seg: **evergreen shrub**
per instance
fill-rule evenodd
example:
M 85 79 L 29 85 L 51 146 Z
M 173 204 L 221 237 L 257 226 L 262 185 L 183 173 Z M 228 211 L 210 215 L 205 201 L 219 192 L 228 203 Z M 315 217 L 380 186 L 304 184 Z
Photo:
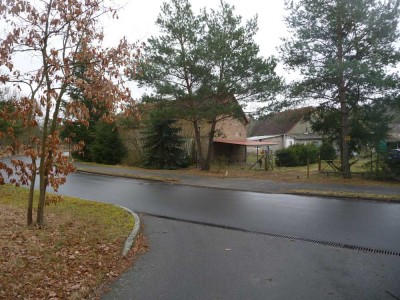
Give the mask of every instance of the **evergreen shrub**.
M 291 146 L 287 148 L 276 151 L 276 162 L 278 166 L 292 167 L 299 166 L 303 166 L 307 165 L 307 157 L 310 163 L 315 163 L 318 161 L 319 147 L 313 144 L 297 144 Z

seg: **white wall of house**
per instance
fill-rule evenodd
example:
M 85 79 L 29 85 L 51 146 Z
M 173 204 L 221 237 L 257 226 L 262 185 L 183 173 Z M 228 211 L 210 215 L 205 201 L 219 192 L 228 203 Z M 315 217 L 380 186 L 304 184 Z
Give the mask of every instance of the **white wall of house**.
M 283 135 L 283 148 L 286 148 L 291 146 L 295 144 L 295 139 L 289 136 L 285 135 Z
M 274 152 L 277 150 L 282 148 L 284 144 L 283 135 L 275 135 L 273 136 L 261 136 L 248 138 L 248 140 L 266 142 L 274 143 L 277 145 L 271 145 L 270 144 L 269 149 Z M 250 153 L 256 153 L 257 149 L 256 147 L 247 147 L 247 151 Z M 263 147 L 259 147 L 259 151 L 268 149 L 267 148 L 267 146 Z

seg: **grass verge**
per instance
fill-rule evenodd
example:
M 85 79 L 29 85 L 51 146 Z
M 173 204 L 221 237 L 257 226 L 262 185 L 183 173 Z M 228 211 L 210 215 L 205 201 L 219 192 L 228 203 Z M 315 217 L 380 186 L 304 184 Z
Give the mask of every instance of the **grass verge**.
M 76 169 L 79 172 L 88 173 L 92 173 L 100 175 L 113 176 L 143 180 L 156 181 L 162 182 L 173 183 L 179 182 L 179 179 L 173 178 L 169 178 L 157 176 L 153 176 L 149 175 L 150 176 L 133 174 L 123 172 L 103 171 L 94 169 L 86 168 L 82 168 L 80 167 Z M 117 167 L 112 166 L 115 168 Z
M 114 166 L 84 162 L 79 162 L 78 170 L 83 171 L 94 172 L 91 166 L 104 167 L 104 170 L 95 170 L 95 173 L 106 175 L 113 175 L 136 179 L 151 180 L 174 183 L 181 181 L 177 178 L 180 175 L 190 175 L 211 177 L 224 178 L 245 178 L 271 180 L 272 181 L 294 183 L 292 182 L 323 184 L 343 184 L 357 186 L 379 186 L 396 187 L 400 186 L 400 182 L 392 181 L 385 181 L 367 178 L 362 176 L 358 173 L 353 175 L 351 179 L 344 179 L 339 173 L 326 175 L 326 172 L 333 171 L 326 162 L 322 162 L 321 167 L 321 173 L 317 164 L 310 165 L 309 172 L 307 172 L 307 166 L 293 167 L 276 167 L 272 170 L 266 171 L 262 168 L 249 170 L 249 165 L 225 165 L 221 166 L 212 164 L 209 171 L 200 171 L 195 165 L 185 169 L 173 170 L 152 170 L 136 167 L 116 165 Z M 137 171 L 147 175 L 127 174 L 125 170 Z M 355 165 L 352 170 L 358 172 L 363 170 Z M 159 174 L 165 174 L 165 176 L 159 176 Z M 153 172 L 157 172 L 156 177 Z
M 121 259 L 122 247 L 134 224 L 131 215 L 121 208 L 112 205 L 66 197 L 61 201 L 45 207 L 46 227 L 41 229 L 26 226 L 26 207 L 28 190 L 7 185 L 0 187 L 0 250 L 0 299 L 73 299 L 96 298 L 100 291 L 100 287 L 117 276 L 126 268 L 132 265 L 135 255 L 142 252 L 146 247 L 142 236 L 126 259 Z
M 400 201 L 400 195 L 389 195 L 381 194 L 361 193 L 341 191 L 326 191 L 322 190 L 302 189 L 296 189 L 287 191 L 287 192 L 292 194 L 307 195 L 319 196 L 332 197 L 336 197 L 356 199 L 363 199 L 383 201 Z
M 209 172 L 200 171 L 194 167 L 175 171 L 176 173 L 220 177 L 261 179 L 282 182 L 299 182 L 320 184 L 343 184 L 359 186 L 400 186 L 400 182 L 379 180 L 363 177 L 359 174 L 353 174 L 352 179 L 345 179 L 338 173 L 327 176 L 326 172 L 333 171 L 326 162 L 323 162 L 321 166 L 321 171 L 319 171 L 318 164 L 311 164 L 308 173 L 307 170 L 307 166 L 293 167 L 276 167 L 272 170 L 266 171 L 262 168 L 249 170 L 248 167 L 240 165 L 227 165 L 220 167 L 212 165 Z M 351 171 L 358 171 L 361 169 L 355 169 Z

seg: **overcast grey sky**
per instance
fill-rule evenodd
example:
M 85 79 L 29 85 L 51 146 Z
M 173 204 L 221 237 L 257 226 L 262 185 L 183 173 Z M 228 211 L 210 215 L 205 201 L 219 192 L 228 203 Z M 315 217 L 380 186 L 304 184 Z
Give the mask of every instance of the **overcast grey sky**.
M 131 43 L 137 40 L 145 41 L 152 35 L 157 35 L 157 28 L 155 24 L 156 19 L 160 12 L 160 7 L 164 1 L 160 0 L 129 0 L 113 0 L 116 5 L 125 5 L 119 13 L 119 20 L 105 20 L 104 24 L 106 43 L 115 44 L 122 36 L 126 36 Z M 226 0 L 227 3 L 235 6 L 237 14 L 242 16 L 244 21 L 258 14 L 259 31 L 256 37 L 256 41 L 260 48 L 262 56 L 266 57 L 272 55 L 277 55 L 276 47 L 280 44 L 280 38 L 286 34 L 286 28 L 283 22 L 284 8 L 283 0 Z M 199 12 L 200 8 L 218 8 L 220 0 L 204 0 L 200 1 L 192 0 L 191 2 L 195 12 Z
M 155 24 L 157 18 L 161 10 L 162 3 L 167 1 L 159 0 L 113 0 L 114 4 L 122 7 L 118 14 L 119 20 L 104 19 L 103 23 L 105 35 L 105 45 L 110 46 L 116 45 L 123 36 L 126 36 L 129 42 L 146 41 L 151 35 L 157 35 L 158 30 Z M 281 43 L 281 37 L 287 34 L 286 27 L 283 22 L 284 12 L 284 0 L 224 0 L 229 4 L 234 5 L 236 14 L 241 16 L 244 22 L 258 14 L 258 19 L 259 31 L 255 38 L 256 42 L 260 47 L 260 55 L 266 57 L 273 55 L 278 56 L 277 48 Z M 194 12 L 197 13 L 203 8 L 218 8 L 221 0 L 192 0 L 191 2 Z M 278 74 L 288 79 L 288 75 L 283 69 L 282 65 L 278 65 L 277 70 Z M 132 87 L 132 94 L 136 97 L 140 97 L 144 90 L 139 90 Z
M 109 16 L 105 16 L 102 20 L 102 25 L 104 29 L 105 37 L 104 46 L 116 46 L 120 39 L 126 36 L 129 42 L 146 41 L 150 36 L 158 34 L 158 30 L 155 24 L 157 18 L 161 10 L 162 0 L 108 0 L 112 2 L 114 7 L 121 7 L 118 14 L 120 19 L 113 19 Z M 281 43 L 280 38 L 287 34 L 286 27 L 283 22 L 284 10 L 284 0 L 224 0 L 229 4 L 234 5 L 236 14 L 241 16 L 244 22 L 258 14 L 258 19 L 259 31 L 255 38 L 256 42 L 260 47 L 260 55 L 266 57 L 273 55 L 278 56 L 276 48 Z M 218 9 L 221 0 L 191 0 L 194 12 L 197 13 L 203 8 L 211 8 Z M 35 68 L 36 64 L 36 58 L 21 55 L 20 59 L 16 60 L 16 66 L 22 70 Z M 140 98 L 144 91 L 143 89 L 139 89 L 133 85 L 130 85 L 134 98 Z M 283 67 L 280 64 L 277 69 L 278 74 L 287 78 L 289 77 L 287 73 L 283 71 Z

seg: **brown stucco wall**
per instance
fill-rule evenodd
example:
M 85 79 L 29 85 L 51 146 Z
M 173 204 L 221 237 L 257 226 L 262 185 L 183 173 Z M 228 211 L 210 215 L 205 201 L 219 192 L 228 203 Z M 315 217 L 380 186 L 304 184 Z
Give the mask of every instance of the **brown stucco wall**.
M 247 132 L 246 127 L 245 120 L 240 120 L 232 118 L 227 118 L 217 123 L 216 128 L 216 137 L 219 137 L 228 139 L 241 139 L 245 140 L 247 137 Z M 225 156 L 228 160 L 235 161 L 240 160 L 243 155 L 245 160 L 245 149 L 243 150 L 238 149 L 233 151 L 229 150 L 229 153 L 223 153 L 224 149 L 220 147 L 216 153 L 214 147 L 212 157 L 213 161 L 217 156 Z M 202 152 L 205 154 L 207 150 L 208 142 L 208 135 L 210 131 L 211 123 L 203 121 L 199 123 L 202 142 Z M 181 135 L 185 138 L 194 140 L 194 130 L 193 123 L 186 121 L 179 121 L 176 125 L 182 128 Z
M 216 137 L 222 137 L 228 139 L 241 139 L 245 140 L 247 137 L 246 126 L 243 121 L 231 118 L 227 118 L 217 123 L 216 128 Z M 194 138 L 194 130 L 193 123 L 186 121 L 179 121 L 175 124 L 182 129 L 181 134 L 184 137 Z M 202 137 L 207 137 L 210 131 L 211 125 L 210 123 L 202 120 L 199 124 Z
M 120 138 L 123 144 L 127 150 L 126 154 L 122 160 L 122 163 L 126 165 L 136 165 L 142 162 L 143 148 L 141 140 L 140 130 L 138 129 L 119 127 L 118 132 Z
M 246 126 L 242 120 L 235 119 L 231 118 L 228 118 L 218 123 L 217 124 L 217 136 L 219 132 L 223 135 L 221 137 L 228 139 L 241 139 L 245 140 L 247 137 L 247 131 Z
M 123 161 L 124 164 L 130 165 L 134 165 L 141 162 L 143 152 L 142 147 L 140 129 L 125 128 L 121 127 L 117 129 L 124 145 L 127 149 L 127 154 Z M 231 118 L 228 118 L 216 124 L 217 128 L 216 136 L 231 139 L 246 139 L 247 135 L 245 122 Z M 176 122 L 176 126 L 181 128 L 181 135 L 185 141 L 185 148 L 189 155 L 195 162 L 196 156 L 196 152 L 194 142 L 194 131 L 193 124 L 188 121 L 181 120 Z M 216 155 L 212 152 L 212 160 L 217 156 L 224 156 L 230 161 L 235 162 L 239 160 L 245 159 L 245 149 L 240 149 L 244 147 L 236 147 L 239 149 L 227 149 L 219 148 Z M 202 142 L 202 150 L 205 155 L 208 144 L 208 136 L 211 126 L 208 122 L 200 122 L 200 127 Z M 224 149 L 229 152 L 224 153 Z

